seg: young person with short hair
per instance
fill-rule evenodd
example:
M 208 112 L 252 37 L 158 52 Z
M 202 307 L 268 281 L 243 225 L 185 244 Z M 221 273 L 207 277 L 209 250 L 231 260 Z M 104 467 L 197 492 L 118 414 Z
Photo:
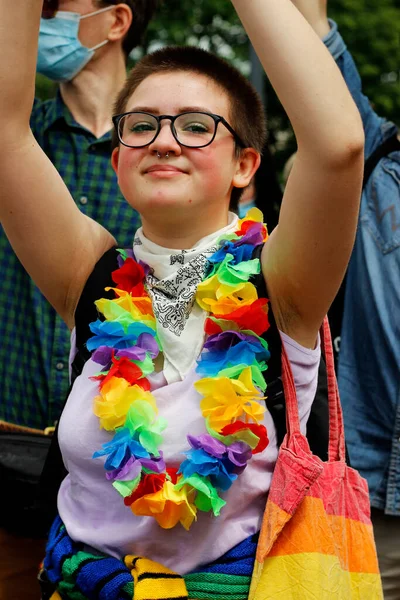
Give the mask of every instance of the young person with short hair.
M 262 270 L 272 311 L 294 372 L 303 433 L 315 394 L 320 357 L 319 328 L 343 275 L 354 239 L 363 165 L 363 133 L 359 115 L 334 61 L 290 0 L 231 0 L 292 123 L 299 150 L 284 195 L 279 223 L 269 238 L 257 212 L 240 221 L 228 211 L 233 190 L 247 187 L 258 167 L 266 130 L 260 102 L 250 84 L 221 60 L 195 48 L 166 48 L 144 58 L 132 71 L 117 101 L 114 122 L 116 133 L 112 161 L 124 198 L 141 214 L 142 226 L 134 236 L 133 247 L 122 252 L 112 276 L 113 284 L 95 302 L 101 318 L 93 322 L 87 348 L 92 353 L 75 382 L 60 422 L 59 441 L 68 473 L 58 493 L 59 515 L 51 531 L 45 562 L 46 575 L 56 589 L 52 597 L 102 597 L 119 576 L 126 597 L 197 598 L 191 584 L 198 570 L 217 569 L 218 576 L 210 576 L 218 588 L 222 564 L 228 562 L 240 571 L 246 582 L 239 594 L 247 599 L 257 536 L 278 450 L 274 423 L 264 405 L 262 372 L 269 355 L 260 337 L 267 329 L 267 303 L 249 279 Z M 78 210 L 62 180 L 29 131 L 29 103 L 33 94 L 34 60 L 40 12 L 40 0 L 0 0 L 0 73 L 2 80 L 0 115 L 12 115 L 3 119 L 0 171 L 3 193 L 0 219 L 20 260 L 72 331 L 91 281 L 116 243 L 111 233 Z M 15 22 L 24 43 L 15 45 Z M 209 599 L 225 593 L 211 587 Z M 308 57 L 312 55 L 314 68 L 310 71 Z M 262 247 L 260 260 L 252 256 Z M 237 557 L 246 555 L 245 566 Z

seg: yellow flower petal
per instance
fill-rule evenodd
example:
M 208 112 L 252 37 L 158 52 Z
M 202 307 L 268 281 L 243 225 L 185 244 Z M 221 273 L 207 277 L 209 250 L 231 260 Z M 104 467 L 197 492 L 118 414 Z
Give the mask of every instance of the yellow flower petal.
M 148 494 L 138 499 L 131 505 L 131 509 L 134 514 L 138 516 L 150 516 L 154 517 L 162 528 L 168 529 L 173 528 L 179 521 L 188 530 L 193 521 L 196 517 L 197 509 L 193 503 L 195 495 L 195 490 L 190 490 L 189 486 L 183 486 L 178 492 L 175 488 L 174 484 L 166 480 L 162 489 L 152 494 Z
M 260 223 L 263 223 L 263 214 L 258 208 L 254 207 L 250 209 L 249 209 L 243 219 L 239 220 L 238 225 L 238 229 L 240 229 L 243 222 L 250 220 L 253 221 Z
M 263 401 L 264 398 L 259 390 L 254 385 L 252 381 L 251 368 L 247 367 L 243 371 L 238 379 L 230 379 L 226 377 L 214 378 L 203 378 L 194 384 L 197 391 L 204 396 L 200 404 L 203 416 L 208 419 L 211 428 L 218 432 L 226 425 L 231 423 L 245 415 L 246 419 L 250 419 L 256 422 L 261 420 L 267 408 L 257 400 Z
M 143 297 L 133 298 L 127 292 L 113 288 L 106 288 L 106 292 L 112 289 L 120 296 L 112 300 L 103 298 L 95 302 L 97 309 L 109 320 L 115 320 L 116 316 L 114 315 L 129 315 L 133 321 L 139 321 L 147 325 L 155 327 L 155 319 L 152 308 L 151 299 L 148 297 Z
M 100 427 L 110 431 L 125 424 L 126 416 L 131 405 L 138 400 L 147 401 L 157 413 L 157 408 L 155 399 L 151 393 L 143 390 L 140 386 L 136 385 L 130 386 L 128 382 L 124 379 L 116 377 L 112 377 L 102 388 L 99 396 L 94 399 L 94 413 L 100 420 Z

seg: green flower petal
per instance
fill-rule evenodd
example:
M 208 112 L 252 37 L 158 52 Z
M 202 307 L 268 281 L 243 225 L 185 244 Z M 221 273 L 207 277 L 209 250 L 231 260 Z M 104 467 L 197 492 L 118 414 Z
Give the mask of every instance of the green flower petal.
M 122 497 L 128 497 L 135 490 L 138 485 L 140 481 L 141 475 L 133 480 L 127 481 L 121 481 L 115 480 L 112 484 L 115 489 L 119 492 Z
M 196 489 L 197 491 L 195 502 L 196 507 L 200 510 L 206 512 L 212 510 L 215 517 L 218 516 L 221 510 L 226 503 L 224 500 L 219 497 L 216 488 L 204 477 L 194 473 L 190 478 L 182 478 L 175 486 L 178 490 L 184 485 L 189 485 Z

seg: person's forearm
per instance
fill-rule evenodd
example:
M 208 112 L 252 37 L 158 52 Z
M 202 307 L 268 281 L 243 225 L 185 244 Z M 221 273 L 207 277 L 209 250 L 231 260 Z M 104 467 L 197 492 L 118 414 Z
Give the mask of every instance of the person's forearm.
M 315 156 L 318 161 L 336 161 L 351 150 L 353 143 L 359 147 L 362 142 L 362 131 L 358 112 L 338 68 L 329 53 L 313 30 L 290 0 L 231 0 L 248 34 L 270 80 L 289 117 L 295 132 L 300 152 L 306 149 L 308 156 Z M 334 123 L 334 135 L 331 134 Z
M 41 10 L 44 0 L 0 0 L 0 119 L 2 119 L 2 134 L 7 123 L 14 127 L 20 122 L 25 124 L 29 123 L 29 118 L 33 102 L 37 56 L 38 34 Z

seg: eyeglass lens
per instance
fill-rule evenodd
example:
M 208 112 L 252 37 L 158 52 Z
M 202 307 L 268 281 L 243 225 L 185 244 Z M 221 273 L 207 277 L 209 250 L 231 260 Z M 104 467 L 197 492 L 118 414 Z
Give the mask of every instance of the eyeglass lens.
M 42 18 L 46 19 L 53 18 L 58 10 L 59 0 L 43 0 L 42 14 Z
M 176 135 L 177 141 L 183 145 L 191 147 L 201 147 L 210 143 L 215 133 L 216 124 L 212 116 L 206 114 L 193 112 L 180 115 L 176 118 L 172 126 Z M 119 133 L 120 139 L 125 145 L 133 147 L 142 147 L 151 143 L 157 135 L 158 127 L 158 120 L 153 116 L 145 113 L 135 112 L 123 116 L 119 122 Z

